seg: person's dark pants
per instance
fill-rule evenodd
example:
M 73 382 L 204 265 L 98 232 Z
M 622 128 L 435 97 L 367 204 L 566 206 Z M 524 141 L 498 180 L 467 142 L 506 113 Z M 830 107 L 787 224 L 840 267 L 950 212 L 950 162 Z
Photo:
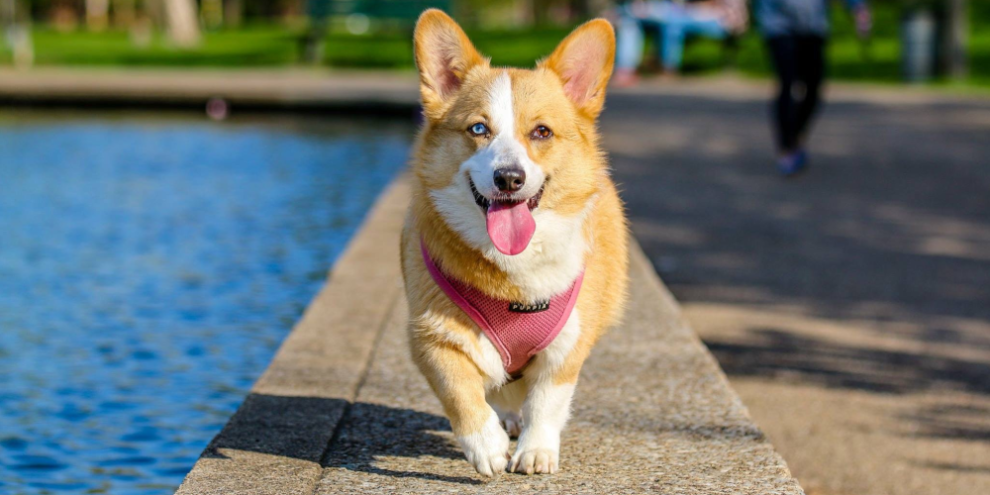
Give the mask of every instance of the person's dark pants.
M 819 36 L 795 35 L 771 37 L 767 41 L 779 82 L 779 93 L 774 103 L 773 113 L 777 134 L 777 143 L 781 151 L 790 152 L 797 148 L 818 106 L 820 99 L 820 92 L 824 76 L 824 51 L 825 39 Z

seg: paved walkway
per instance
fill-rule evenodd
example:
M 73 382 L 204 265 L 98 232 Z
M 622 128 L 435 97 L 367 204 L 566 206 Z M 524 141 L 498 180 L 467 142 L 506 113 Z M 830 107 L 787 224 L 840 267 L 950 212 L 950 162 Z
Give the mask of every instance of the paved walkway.
M 634 250 L 631 266 L 631 299 L 625 323 L 598 345 L 582 373 L 571 424 L 563 436 L 562 471 L 552 476 L 505 475 L 492 482 L 482 482 L 457 448 L 439 404 L 409 357 L 405 327 L 407 314 L 399 278 L 397 237 L 408 200 L 408 186 L 401 180 L 387 192 L 335 268 L 331 278 L 235 416 L 212 443 L 177 493 L 181 494 L 484 493 L 560 493 L 801 494 L 801 489 L 759 429 L 752 423 L 711 356 L 680 316 L 676 304 L 638 248 Z
M 695 87 L 645 88 L 611 98 L 601 127 L 633 221 L 634 233 L 684 309 L 684 315 L 712 351 L 751 412 L 809 494 L 852 495 L 990 494 L 990 101 L 933 98 L 922 93 L 839 87 L 814 133 L 810 173 L 788 182 L 773 175 L 765 87 L 728 83 L 720 91 L 713 80 Z

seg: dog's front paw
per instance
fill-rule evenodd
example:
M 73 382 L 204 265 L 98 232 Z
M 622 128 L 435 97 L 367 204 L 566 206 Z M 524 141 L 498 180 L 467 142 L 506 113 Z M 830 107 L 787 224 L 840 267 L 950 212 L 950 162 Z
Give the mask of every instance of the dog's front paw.
M 557 472 L 559 464 L 559 433 L 544 430 L 531 428 L 523 432 L 515 452 L 511 459 L 510 471 L 518 473 L 533 474 L 552 474 Z
M 493 477 L 505 472 L 508 462 L 509 438 L 494 412 L 490 418 L 479 432 L 458 438 L 467 459 L 482 476 Z
M 512 458 L 510 470 L 517 473 L 534 474 L 552 474 L 557 472 L 559 464 L 559 453 L 558 449 L 534 447 L 535 448 L 518 449 Z

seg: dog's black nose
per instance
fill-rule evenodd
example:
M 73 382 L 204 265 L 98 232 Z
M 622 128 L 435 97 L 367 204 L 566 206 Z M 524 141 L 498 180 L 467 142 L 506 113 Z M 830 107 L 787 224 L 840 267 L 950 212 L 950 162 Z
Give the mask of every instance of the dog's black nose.
M 494 173 L 494 182 L 499 191 L 503 192 L 510 193 L 520 190 L 524 186 L 526 177 L 525 171 L 521 168 L 515 167 L 510 168 L 504 168 L 496 169 Z

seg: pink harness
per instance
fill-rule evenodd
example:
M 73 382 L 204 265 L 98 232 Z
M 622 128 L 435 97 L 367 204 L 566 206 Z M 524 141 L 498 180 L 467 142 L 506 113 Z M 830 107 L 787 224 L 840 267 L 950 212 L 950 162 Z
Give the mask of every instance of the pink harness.
M 575 305 L 583 279 L 583 271 L 566 291 L 553 297 L 548 301 L 531 304 L 518 303 L 494 298 L 467 284 L 447 276 L 435 265 L 423 242 L 421 248 L 424 261 L 431 275 L 443 292 L 478 325 L 499 351 L 507 373 L 514 375 L 521 371 L 533 356 L 547 347 L 559 333 L 565 324 Z

